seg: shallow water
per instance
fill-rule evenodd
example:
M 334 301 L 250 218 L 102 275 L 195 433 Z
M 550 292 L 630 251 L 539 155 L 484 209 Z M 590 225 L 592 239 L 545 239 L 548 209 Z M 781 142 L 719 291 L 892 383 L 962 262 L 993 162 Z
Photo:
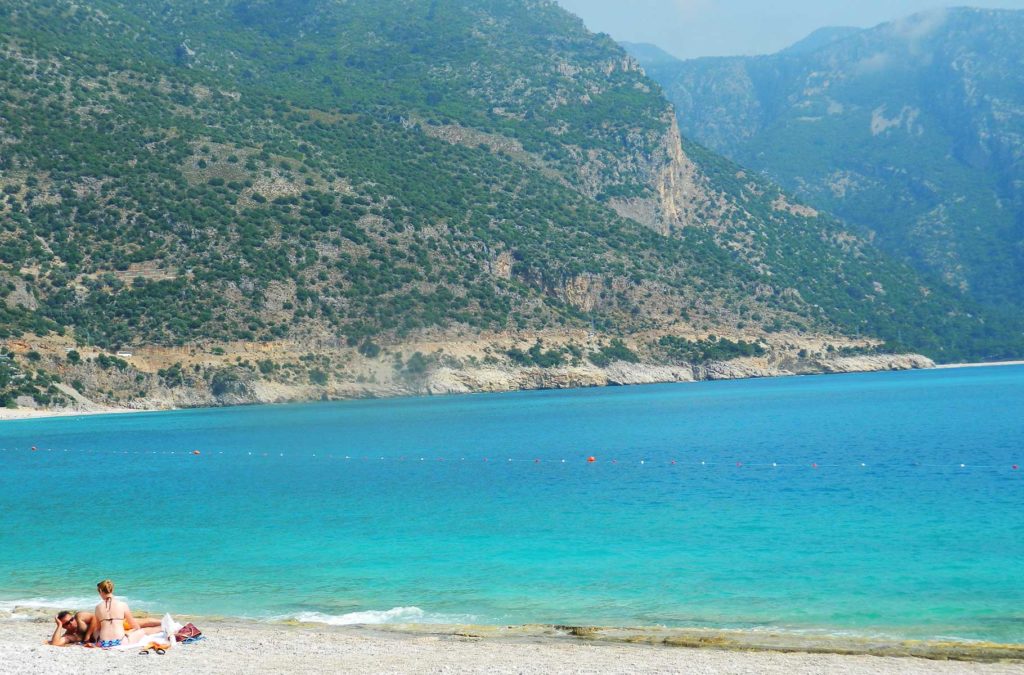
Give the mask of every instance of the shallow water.
M 157 611 L 335 622 L 439 622 L 705 626 L 923 638 L 950 637 L 1024 643 L 1024 471 L 1011 468 L 1024 462 L 1024 366 L 225 409 L 7 422 L 0 424 L 0 608 L 23 604 L 91 606 L 96 582 L 109 576 L 133 605 Z

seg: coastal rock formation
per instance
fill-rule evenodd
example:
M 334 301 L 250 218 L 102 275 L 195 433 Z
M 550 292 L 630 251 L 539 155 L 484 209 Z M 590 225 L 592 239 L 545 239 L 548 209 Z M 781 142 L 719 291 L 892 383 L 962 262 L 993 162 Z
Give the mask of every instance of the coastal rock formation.
M 310 401 L 575 388 L 926 368 L 935 366 L 929 358 L 914 354 L 853 354 L 878 348 L 867 342 L 854 343 L 833 336 L 784 334 L 773 336 L 756 355 L 698 358 L 667 355 L 657 350 L 660 341 L 649 336 L 619 342 L 616 348 L 589 331 L 529 333 L 498 333 L 485 337 L 440 335 L 430 341 L 355 348 L 338 343 L 234 343 L 211 352 L 179 348 L 142 348 L 115 356 L 76 345 L 70 336 L 38 337 L 7 341 L 7 356 L 0 354 L 0 375 L 25 385 L 11 403 L 21 408 L 55 412 L 95 412 L 121 409 L 146 410 Z M 725 345 L 748 345 L 737 335 L 735 341 L 686 343 L 727 352 Z M 29 379 L 31 368 L 57 373 L 59 380 Z M 617 353 L 611 362 L 602 362 L 602 354 L 609 350 Z
M 422 393 L 438 394 L 485 392 L 497 392 L 530 389 L 558 389 L 601 386 L 608 384 L 608 379 L 602 369 L 591 366 L 556 368 L 520 367 L 509 366 L 504 368 L 494 367 L 459 370 L 443 368 L 433 373 L 422 388 Z
M 603 368 L 593 365 L 551 368 L 496 366 L 457 369 L 445 367 L 432 372 L 420 387 L 411 387 L 409 392 L 435 395 L 539 389 L 556 389 L 601 386 L 612 386 L 789 376 L 803 374 L 866 372 L 931 368 L 935 365 L 930 359 L 916 354 L 890 355 L 889 354 L 841 357 L 806 361 L 791 365 L 771 364 L 765 359 L 739 359 L 695 365 L 663 365 L 617 361 Z
M 615 385 L 649 384 L 667 382 L 692 382 L 697 379 L 692 366 L 668 366 L 648 364 L 636 364 L 618 361 L 609 365 L 603 372 L 606 379 L 606 384 Z
M 782 367 L 764 365 L 756 360 L 736 360 L 725 362 L 713 362 L 694 368 L 697 379 L 706 380 L 741 379 L 792 375 L 795 373 Z
M 904 370 L 928 368 L 935 368 L 935 363 L 926 357 L 916 354 L 903 354 L 897 355 L 882 354 L 874 355 L 853 356 L 819 360 L 817 364 L 823 373 L 839 373 L 864 372 L 886 370 Z

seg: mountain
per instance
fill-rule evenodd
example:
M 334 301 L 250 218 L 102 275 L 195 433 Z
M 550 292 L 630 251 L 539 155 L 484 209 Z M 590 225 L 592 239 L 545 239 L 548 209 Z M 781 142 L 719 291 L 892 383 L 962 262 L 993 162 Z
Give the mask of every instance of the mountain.
M 914 349 L 942 359 L 989 358 L 1020 353 L 1021 333 L 880 252 L 829 217 L 794 201 L 774 185 L 681 138 L 671 106 L 633 60 L 609 38 L 588 33 L 581 21 L 546 0 L 331 1 L 327 0 L 9 0 L 0 7 L 0 188 L 4 196 L 0 213 L 0 326 L 12 365 L 6 402 L 31 394 L 144 404 L 157 398 L 176 404 L 352 394 L 370 395 L 428 388 L 425 377 L 439 369 L 509 366 L 537 368 L 641 361 L 667 365 L 764 354 L 799 370 L 816 358 L 844 350 Z
M 815 207 L 832 212 L 883 249 L 979 301 L 1019 316 L 1024 310 L 1024 60 L 1024 11 L 952 9 L 921 14 L 861 31 L 830 29 L 771 56 L 701 59 L 671 64 L 656 60 L 643 65 L 674 104 L 683 133 L 778 183 Z

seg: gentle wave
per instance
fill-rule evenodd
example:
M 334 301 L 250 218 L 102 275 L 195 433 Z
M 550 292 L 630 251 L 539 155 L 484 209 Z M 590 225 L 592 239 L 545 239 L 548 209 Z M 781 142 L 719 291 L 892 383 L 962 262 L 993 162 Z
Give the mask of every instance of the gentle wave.
M 367 610 L 335 615 L 318 612 L 306 612 L 270 617 L 271 621 L 286 621 L 293 620 L 305 623 L 317 623 L 329 625 L 355 625 L 360 624 L 371 625 L 412 623 L 421 624 L 460 624 L 475 623 L 476 616 L 468 615 L 429 613 L 418 607 L 397 607 L 387 610 Z M 0 599 L 0 618 L 15 620 L 31 620 L 50 616 L 57 611 L 65 610 L 76 611 L 84 608 L 90 611 L 96 602 L 96 597 L 34 597 L 9 600 Z M 149 604 L 122 598 L 134 606 Z
M 450 615 L 435 613 L 429 613 L 417 607 L 397 607 L 387 610 L 371 610 L 354 612 L 338 615 L 333 615 L 316 612 L 303 612 L 283 617 L 275 617 L 276 621 L 293 619 L 305 623 L 318 623 L 330 625 L 354 625 L 363 624 L 370 625 L 411 623 L 422 624 L 458 624 L 475 623 L 474 617 L 466 615 Z

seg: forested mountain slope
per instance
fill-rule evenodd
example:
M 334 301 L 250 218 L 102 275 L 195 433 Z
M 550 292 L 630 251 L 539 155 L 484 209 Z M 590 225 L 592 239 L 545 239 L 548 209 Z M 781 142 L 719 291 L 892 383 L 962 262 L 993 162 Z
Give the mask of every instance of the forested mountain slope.
M 660 83 L 675 106 L 684 133 L 745 166 L 764 173 L 815 206 L 838 215 L 873 238 L 880 247 L 927 272 L 938 275 L 967 296 L 1020 315 L 1024 310 L 1024 187 L 1024 11 L 953 9 L 921 14 L 866 30 L 823 29 L 791 48 L 770 56 L 702 59 L 670 63 L 661 58 L 643 62 L 649 75 Z
M 238 0 L 121 1 L 5 0 L 0 5 L 0 276 L 6 297 L 0 327 L 6 335 L 64 333 L 82 347 L 129 350 L 186 345 L 195 353 L 218 354 L 232 343 L 347 344 L 374 359 L 382 346 L 446 335 L 587 329 L 607 339 L 652 331 L 763 336 L 783 331 L 869 337 L 948 359 L 1008 355 L 1019 350 L 1020 328 L 998 324 L 938 285 L 889 260 L 833 222 L 697 146 L 682 146 L 671 107 L 623 50 L 550 2 L 533 0 L 418 1 Z M 182 380 L 181 370 L 163 369 L 138 380 L 170 387 Z M 672 349 L 654 342 L 648 358 L 669 361 Z M 340 367 L 313 379 L 343 377 Z

